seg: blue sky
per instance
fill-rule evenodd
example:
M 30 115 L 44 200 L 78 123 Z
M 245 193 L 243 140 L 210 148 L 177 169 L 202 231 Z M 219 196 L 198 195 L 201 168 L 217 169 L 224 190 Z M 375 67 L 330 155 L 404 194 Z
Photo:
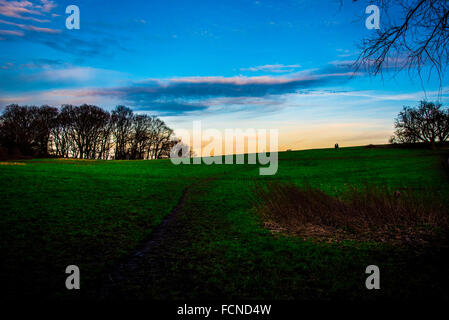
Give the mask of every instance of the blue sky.
M 357 57 L 359 41 L 374 31 L 365 28 L 367 2 L 337 1 L 267 1 L 263 0 L 213 1 L 100 1 L 0 0 L 0 107 L 13 103 L 50 105 L 92 103 L 110 110 L 118 104 L 126 104 L 136 111 L 159 115 L 173 128 L 190 128 L 192 120 L 203 120 L 203 127 L 224 128 L 277 128 L 280 132 L 280 147 L 298 149 L 322 147 L 338 142 L 343 146 L 387 142 L 393 130 L 393 119 L 404 105 L 413 105 L 422 98 L 435 99 L 439 86 L 437 79 L 413 79 L 406 73 L 386 72 L 383 77 L 371 77 L 360 72 L 354 75 L 350 63 Z M 72 3 L 80 7 L 81 27 L 78 31 L 65 29 L 65 8 Z M 447 102 L 447 93 L 439 98 Z

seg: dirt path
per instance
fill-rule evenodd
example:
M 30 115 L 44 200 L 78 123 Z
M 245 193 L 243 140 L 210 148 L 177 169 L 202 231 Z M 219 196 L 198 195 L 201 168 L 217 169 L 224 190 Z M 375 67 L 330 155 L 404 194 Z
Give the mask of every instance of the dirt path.
M 167 299 L 173 296 L 184 296 L 186 292 L 191 292 L 198 281 L 196 272 L 192 272 L 190 264 L 197 265 L 202 263 L 197 259 L 202 259 L 201 255 L 197 256 L 190 251 L 195 241 L 191 233 L 193 224 L 198 223 L 198 212 L 204 211 L 204 199 L 207 199 L 211 186 L 211 182 L 227 174 L 220 173 L 197 181 L 186 187 L 174 208 L 154 230 L 149 237 L 139 245 L 135 251 L 102 276 L 98 285 L 96 299 L 108 300 L 123 299 L 133 300 L 148 299 Z M 209 232 L 208 229 L 217 221 L 211 222 L 206 221 L 206 224 L 193 233 Z M 245 168 L 237 167 L 238 171 L 254 169 L 254 167 Z
M 189 240 L 184 237 L 185 225 L 179 222 L 179 215 L 187 199 L 194 193 L 203 193 L 199 190 L 206 188 L 207 183 L 215 179 L 217 177 L 210 177 L 201 180 L 190 185 L 184 189 L 182 195 L 173 209 L 153 231 L 150 236 L 139 245 L 136 250 L 115 267 L 104 275 L 100 283 L 97 297 L 101 299 L 141 299 L 149 295 L 160 297 L 160 293 L 155 291 L 152 295 L 153 285 L 161 281 L 165 281 L 170 269 L 177 263 L 179 257 L 173 254 L 174 245 L 178 248 L 185 248 L 190 245 Z M 183 214 L 189 214 L 184 211 Z
M 138 270 L 147 269 L 145 265 L 157 265 L 157 260 L 162 258 L 159 254 L 163 245 L 170 241 L 173 236 L 173 226 L 175 223 L 177 215 L 184 202 L 189 191 L 195 184 L 185 188 L 180 198 L 174 208 L 154 230 L 149 237 L 139 245 L 135 251 L 116 267 L 108 272 L 103 277 L 100 290 L 100 297 L 103 299 L 124 297 L 125 292 L 122 292 L 122 288 L 135 282 L 132 287 L 141 286 L 143 281 L 148 280 L 148 274 L 141 275 L 144 277 L 138 277 Z M 151 268 L 154 273 L 154 268 Z

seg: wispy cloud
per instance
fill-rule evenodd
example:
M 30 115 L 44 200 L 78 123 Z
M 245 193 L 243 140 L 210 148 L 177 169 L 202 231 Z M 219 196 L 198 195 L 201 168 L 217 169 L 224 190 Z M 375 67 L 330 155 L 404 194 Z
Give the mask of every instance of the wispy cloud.
M 296 64 L 289 65 L 277 64 L 266 64 L 268 65 L 263 65 L 254 67 L 246 68 L 242 68 L 239 70 L 244 71 L 258 72 L 260 71 L 276 73 L 279 73 L 292 72 L 301 67 L 300 65 Z
M 262 97 L 268 95 L 275 95 L 294 92 L 299 89 L 303 88 L 316 87 L 348 78 L 349 73 L 317 74 L 306 74 L 277 77 L 270 76 L 252 77 L 245 77 L 241 76 L 231 77 L 188 77 L 164 79 L 160 80 L 154 79 L 136 83 L 130 86 L 112 89 L 111 94 L 116 95 L 120 95 L 127 100 L 133 103 L 150 103 L 157 99 L 191 99 L 219 97 Z M 101 91 L 99 94 L 108 94 L 108 92 Z
M 63 60 L 47 59 L 35 59 L 28 62 L 19 64 L 18 67 L 22 69 L 29 69 L 48 68 L 46 69 L 56 66 L 61 66 L 66 65 L 68 64 L 62 61 Z
M 57 6 L 55 2 L 50 0 L 41 0 L 42 5 L 35 6 L 38 8 L 39 8 L 43 9 L 41 10 L 48 13 L 49 12 Z
M 51 65 L 58 62 L 51 61 L 50 66 L 38 72 L 27 73 L 21 81 L 31 90 L 38 88 L 44 89 L 51 101 L 65 97 L 64 103 L 84 99 L 88 102 L 95 101 L 112 101 L 125 104 L 142 111 L 151 111 L 166 115 L 179 115 L 195 112 L 234 112 L 256 110 L 275 110 L 282 107 L 284 95 L 300 93 L 309 89 L 316 89 L 345 82 L 354 74 L 351 69 L 330 64 L 320 69 L 310 69 L 283 75 L 245 76 L 202 76 L 159 78 L 151 78 L 138 81 L 134 81 L 122 86 L 114 86 L 112 82 L 103 82 L 104 78 L 112 78 L 119 79 L 120 75 L 111 75 L 103 70 L 86 67 L 78 67 L 67 65 Z M 37 65 L 45 65 L 45 61 L 41 61 L 24 65 L 19 67 L 34 69 Z M 103 87 L 88 87 L 90 83 L 98 83 L 99 79 L 104 83 Z M 3 84 L 7 85 L 12 81 L 5 79 Z
M 51 33 L 60 33 L 61 31 L 62 30 L 58 30 L 49 28 L 41 27 L 37 27 L 32 25 L 28 25 L 16 23 L 0 19 L 0 24 L 5 24 L 14 26 L 20 28 L 24 30 L 29 30 L 38 32 Z
M 45 17 L 57 6 L 54 1 L 48 0 L 40 0 L 38 3 L 25 0 L 15 1 L 0 0 L 0 16 L 15 19 L 32 21 L 40 23 L 50 22 L 51 21 Z M 62 31 L 46 27 L 38 27 L 24 22 L 20 23 L 13 21 L 2 19 L 0 17 L 0 24 L 18 28 L 21 30 L 0 30 L 0 34 L 10 36 L 16 36 L 23 37 L 27 34 L 22 30 L 30 31 L 37 33 L 54 34 L 59 33 Z M 7 40 L 12 37 L 7 37 L 5 38 L 1 38 L 0 40 Z
M 347 72 L 341 72 L 325 73 L 317 71 L 312 73 L 300 73 L 287 76 L 235 77 L 184 77 L 161 79 L 148 79 L 130 84 L 126 86 L 116 87 L 68 89 L 54 91 L 52 95 L 65 96 L 69 99 L 77 99 L 82 97 L 92 99 L 103 98 L 121 102 L 139 110 L 156 111 L 165 115 L 176 114 L 181 115 L 185 113 L 212 110 L 228 111 L 232 108 L 237 111 L 242 110 L 241 106 L 248 106 L 248 108 L 261 107 L 273 108 L 277 103 L 277 97 L 290 93 L 294 93 L 301 89 L 313 88 L 344 81 L 353 73 Z M 68 72 L 62 70 L 52 70 L 38 76 L 60 82 L 61 81 L 78 78 L 89 77 L 92 71 L 87 68 L 73 69 Z M 327 67 L 325 71 L 330 71 Z
M 83 66 L 79 66 L 57 60 L 47 59 L 36 59 L 25 63 L 20 63 L 20 61 L 12 60 L 8 61 L 2 65 L 0 63 L 0 91 L 3 94 L 27 94 L 31 92 L 44 92 L 57 89 L 70 88 L 72 89 L 91 86 L 102 86 L 107 87 L 117 85 L 121 79 L 126 78 L 127 74 L 112 70 Z
M 402 66 L 408 62 L 410 58 L 402 56 L 396 57 L 387 57 L 384 59 L 382 68 L 386 70 L 391 71 L 400 70 Z M 357 60 L 353 59 L 349 60 L 335 60 L 328 63 L 339 68 L 347 68 L 353 66 L 357 63 Z M 377 65 L 378 61 L 374 59 L 369 59 L 364 61 L 364 67 L 369 67 Z
M 44 79 L 47 81 L 57 82 L 62 81 L 67 81 L 82 82 L 90 80 L 96 77 L 98 73 L 98 69 L 87 67 L 69 67 L 71 68 L 57 69 L 53 69 L 47 70 L 40 72 L 34 76 L 35 78 Z
M 31 20 L 37 22 L 49 22 L 49 20 L 33 17 L 36 16 L 44 16 L 45 13 L 49 13 L 54 8 L 58 5 L 53 1 L 47 0 L 40 0 L 39 4 L 35 4 L 29 1 L 25 0 L 14 1 L 0 0 L 0 15 L 12 18 L 27 20 Z
M 25 14 L 37 15 L 41 15 L 41 13 L 33 8 L 34 7 L 32 3 L 28 1 L 12 1 L 0 0 L 0 14 L 6 16 L 10 17 L 23 19 L 28 17 L 22 16 Z
M 4 65 L 0 66 L 0 68 L 5 70 L 10 69 L 14 67 L 14 64 L 10 62 L 5 63 Z
M 11 30 L 0 30 L 0 34 L 5 35 L 7 35 L 20 36 L 20 37 L 24 36 L 24 32 L 23 31 Z
M 360 53 L 357 51 L 351 51 L 347 49 L 337 49 L 336 51 L 340 53 L 337 56 L 340 58 L 345 58 L 357 55 Z

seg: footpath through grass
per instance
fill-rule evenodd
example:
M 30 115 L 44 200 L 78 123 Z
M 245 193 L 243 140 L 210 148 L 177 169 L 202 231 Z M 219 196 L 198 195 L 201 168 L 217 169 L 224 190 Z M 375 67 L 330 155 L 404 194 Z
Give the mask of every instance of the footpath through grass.
M 136 247 L 172 209 L 186 187 L 193 184 L 180 211 L 170 243 L 165 243 L 157 265 L 143 265 L 131 285 L 121 288 L 129 298 L 317 298 L 373 298 L 377 296 L 402 298 L 426 296 L 447 297 L 448 278 L 445 246 L 422 252 L 367 243 L 320 244 L 291 237 L 273 235 L 263 227 L 253 208 L 251 197 L 255 181 L 288 180 L 298 184 L 307 183 L 330 194 L 336 194 L 348 184 L 355 186 L 370 183 L 393 187 L 412 187 L 445 192 L 449 190 L 448 180 L 442 169 L 443 153 L 425 150 L 404 150 L 349 148 L 337 150 L 317 150 L 281 153 L 278 174 L 261 178 L 255 165 L 174 166 L 168 161 L 98 161 L 46 160 L 24 161 L 25 165 L 0 165 L 1 190 L 0 219 L 1 280 L 7 295 L 28 295 L 44 297 L 95 297 L 103 272 Z M 82 275 L 82 291 L 68 292 L 64 287 L 65 267 L 70 264 L 79 265 Z M 378 264 L 382 273 L 382 291 L 366 291 L 364 270 L 368 264 Z

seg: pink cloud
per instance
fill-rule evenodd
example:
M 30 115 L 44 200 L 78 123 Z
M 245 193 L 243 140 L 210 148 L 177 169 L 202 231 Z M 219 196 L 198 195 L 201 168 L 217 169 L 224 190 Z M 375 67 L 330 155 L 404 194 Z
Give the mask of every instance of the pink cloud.
M 12 1 L 0 0 L 0 14 L 5 16 L 17 18 L 23 18 L 22 14 L 27 14 L 42 15 L 40 12 L 33 9 L 33 5 L 31 2 L 27 1 Z
M 24 36 L 24 32 L 22 31 L 6 30 L 0 30 L 0 34 L 5 35 L 10 35 L 21 36 L 19 37 Z
M 50 33 L 52 34 L 59 33 L 62 31 L 60 30 L 48 28 L 44 28 L 32 26 L 27 26 L 27 28 L 25 29 L 35 31 L 37 32 Z
M 203 84 L 211 83 L 216 84 L 245 85 L 262 85 L 266 84 L 267 85 L 286 84 L 292 82 L 305 81 L 314 80 L 327 77 L 345 77 L 359 74 L 352 72 L 331 73 L 315 74 L 309 72 L 315 70 L 309 70 L 308 72 L 304 72 L 292 73 L 288 75 L 280 76 L 251 76 L 253 77 L 241 76 L 226 77 L 220 76 L 203 76 L 179 77 L 160 79 L 149 78 L 142 82 L 154 81 L 163 86 L 173 84 L 180 83 Z
M 31 20 L 37 22 L 50 22 L 46 19 L 39 19 L 28 15 L 35 15 L 42 16 L 46 13 L 49 13 L 52 9 L 56 7 L 55 1 L 45 0 L 41 0 L 41 5 L 36 5 L 29 1 L 25 0 L 14 1 L 0 0 L 0 15 L 18 19 Z
M 62 31 L 60 30 L 56 30 L 54 29 L 37 27 L 30 25 L 21 24 L 8 21 L 0 19 L 0 24 L 5 24 L 15 26 L 25 30 L 30 30 L 38 32 L 51 33 L 59 33 Z
M 41 0 L 42 5 L 41 6 L 37 6 L 38 8 L 42 8 L 42 11 L 46 12 L 50 12 L 51 10 L 57 6 L 54 2 L 55 1 L 47 0 Z
M 5 63 L 3 66 L 0 67 L 0 68 L 5 70 L 10 69 L 15 66 L 14 65 L 14 64 L 10 62 Z

